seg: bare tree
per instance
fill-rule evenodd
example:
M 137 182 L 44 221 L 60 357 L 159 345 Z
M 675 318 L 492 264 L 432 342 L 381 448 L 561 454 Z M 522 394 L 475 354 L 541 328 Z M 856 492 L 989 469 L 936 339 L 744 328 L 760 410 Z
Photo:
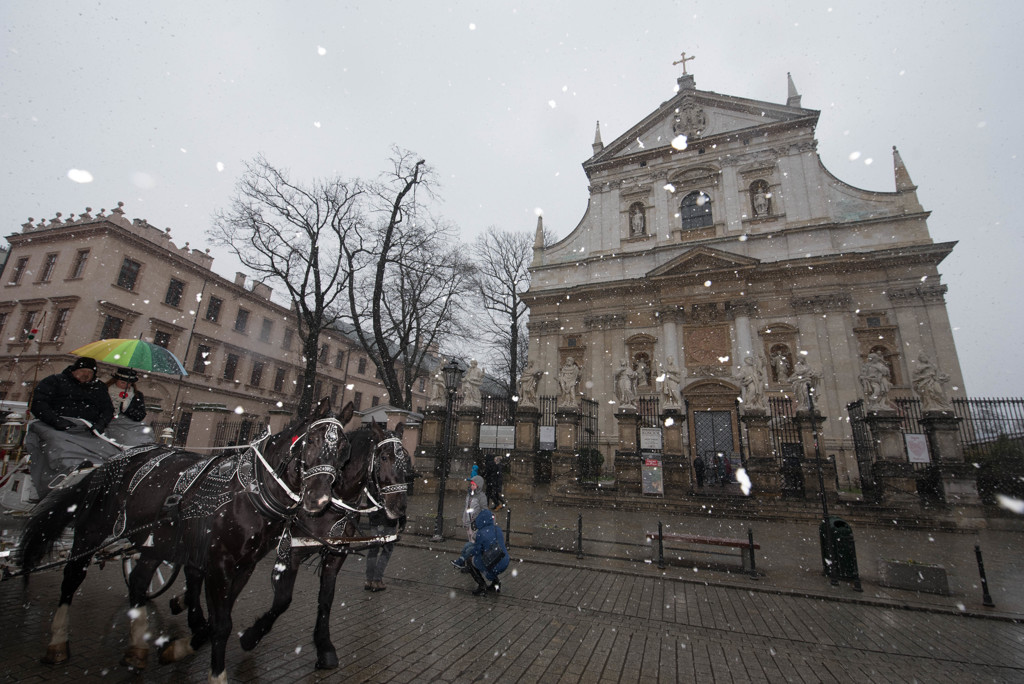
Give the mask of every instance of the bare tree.
M 530 277 L 528 269 L 533 257 L 534 237 L 527 232 L 503 231 L 491 226 L 473 242 L 472 251 L 476 268 L 473 280 L 475 294 L 485 312 L 481 326 L 485 338 L 493 348 L 496 367 L 494 371 L 511 396 L 515 392 L 516 381 L 526 364 L 527 348 L 527 336 L 526 323 L 529 309 L 520 296 L 529 288 Z
M 276 168 L 263 157 L 259 156 L 247 164 L 229 208 L 216 214 L 214 222 L 215 242 L 229 248 L 257 279 L 283 287 L 296 314 L 296 330 L 301 341 L 305 370 L 297 414 L 303 415 L 311 411 L 317 370 L 319 337 L 323 330 L 335 324 L 339 307 L 351 279 L 349 270 L 339 268 L 344 247 L 362 227 L 361 202 L 364 189 L 359 181 L 347 182 L 338 178 L 316 180 L 307 185 L 292 182 L 287 171 Z
M 431 216 L 425 205 L 432 198 L 433 174 L 426 162 L 405 151 L 395 149 L 392 158 L 392 169 L 369 188 L 372 210 L 378 219 L 376 225 L 359 240 L 347 242 L 344 247 L 346 263 L 353 276 L 348 285 L 348 316 L 358 338 L 377 368 L 393 406 L 411 410 L 413 386 L 417 378 L 427 375 L 426 359 L 436 351 L 457 325 L 460 301 L 466 292 L 472 267 L 456 248 L 452 229 Z M 399 365 L 405 372 L 399 377 Z

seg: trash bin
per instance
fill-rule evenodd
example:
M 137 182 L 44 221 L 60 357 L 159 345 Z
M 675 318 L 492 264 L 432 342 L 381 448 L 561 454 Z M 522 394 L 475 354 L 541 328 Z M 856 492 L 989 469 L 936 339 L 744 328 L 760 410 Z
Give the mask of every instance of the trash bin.
M 859 579 L 854 538 L 852 529 L 846 521 L 837 516 L 829 516 L 827 520 L 819 524 L 819 531 L 824 574 L 829 575 L 829 560 L 833 563 L 836 578 L 841 579 L 854 580 Z M 828 530 L 826 524 L 831 528 L 832 544 L 829 548 Z

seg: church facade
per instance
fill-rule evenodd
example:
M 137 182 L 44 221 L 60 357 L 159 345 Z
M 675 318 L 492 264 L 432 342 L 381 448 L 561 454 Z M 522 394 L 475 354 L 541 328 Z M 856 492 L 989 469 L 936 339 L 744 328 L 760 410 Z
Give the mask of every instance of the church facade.
M 858 475 L 847 405 L 859 399 L 892 408 L 891 399 L 916 396 L 911 385 L 920 364 L 940 368 L 948 397 L 966 396 L 944 299 L 946 289 L 938 269 L 956 243 L 936 243 L 929 235 L 926 212 L 897 149 L 893 148 L 895 191 L 868 191 L 846 184 L 827 170 L 816 152 L 815 130 L 820 112 L 802 107 L 791 77 L 785 105 L 697 90 L 693 75 L 683 73 L 676 95 L 606 146 L 597 130 L 592 157 L 582 164 L 589 181 L 589 206 L 576 228 L 562 240 L 545 248 L 539 220 L 527 302 L 531 307 L 529 357 L 538 374 L 540 395 L 564 395 L 558 376 L 567 363 L 580 366 L 573 398 L 595 400 L 599 411 L 597 441 L 607 468 L 630 440 L 635 423 L 622 418 L 656 396 L 663 424 L 666 411 L 677 416 L 683 468 L 708 452 L 740 453 L 753 447 L 744 433 L 744 416 L 789 402 L 795 411 L 808 408 L 806 385 L 811 381 L 824 451 L 834 459 L 840 483 L 856 485 Z

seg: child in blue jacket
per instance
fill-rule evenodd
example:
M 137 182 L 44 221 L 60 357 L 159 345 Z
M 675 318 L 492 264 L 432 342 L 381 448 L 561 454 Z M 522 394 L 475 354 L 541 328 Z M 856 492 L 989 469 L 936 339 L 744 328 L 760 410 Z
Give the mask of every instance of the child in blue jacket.
M 503 531 L 495 523 L 493 513 L 485 507 L 475 518 L 476 534 L 467 565 L 478 586 L 472 593 L 479 596 L 490 590 L 495 593 L 500 592 L 499 575 L 508 567 L 510 560 L 505 543 Z

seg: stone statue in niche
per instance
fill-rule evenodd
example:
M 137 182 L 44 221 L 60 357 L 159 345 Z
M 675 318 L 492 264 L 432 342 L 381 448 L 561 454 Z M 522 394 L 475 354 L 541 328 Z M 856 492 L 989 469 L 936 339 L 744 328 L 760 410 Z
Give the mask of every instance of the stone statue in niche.
M 651 379 L 649 359 L 645 353 L 641 353 L 636 356 L 634 369 L 636 372 L 636 386 L 638 390 L 643 389 L 650 390 L 651 386 Z
M 912 380 L 914 389 L 920 397 L 923 411 L 952 411 L 953 407 L 942 385 L 949 382 L 950 378 L 947 374 L 941 372 L 937 365 L 925 354 L 921 353 L 918 358 L 918 367 L 914 370 Z
M 772 349 L 770 360 L 774 382 L 781 384 L 787 381 L 791 372 L 791 368 L 788 354 L 788 350 L 783 344 Z
M 636 203 L 631 206 L 630 213 L 630 236 L 633 237 L 641 236 L 646 234 L 646 227 L 645 210 L 642 204 Z
M 615 373 L 615 385 L 616 399 L 620 408 L 635 408 L 637 372 L 631 367 L 626 359 L 622 359 L 619 367 Z
M 745 411 L 765 411 L 767 407 L 765 391 L 767 385 L 762 360 L 749 355 L 744 360 L 741 370 L 741 397 Z
M 894 408 L 888 400 L 888 394 L 892 387 L 890 371 L 889 366 L 877 352 L 870 352 L 862 366 L 858 377 L 865 397 L 865 408 L 869 410 L 890 410 Z
M 770 196 L 767 184 L 760 182 L 755 184 L 752 190 L 752 203 L 755 217 L 767 216 L 770 212 Z

